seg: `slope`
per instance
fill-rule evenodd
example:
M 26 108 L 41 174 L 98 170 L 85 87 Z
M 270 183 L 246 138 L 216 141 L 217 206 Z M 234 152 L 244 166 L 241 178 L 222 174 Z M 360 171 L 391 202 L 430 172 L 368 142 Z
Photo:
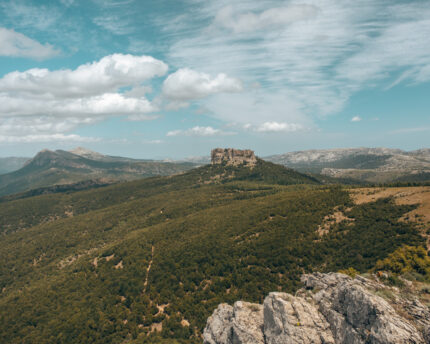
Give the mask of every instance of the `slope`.
M 22 168 L 18 170 L 4 175 L 0 175 L 0 196 L 25 191 L 31 189 L 60 184 L 67 184 L 90 179 L 125 180 L 129 180 L 158 175 L 168 175 L 182 172 L 195 166 L 189 163 L 166 163 L 151 161 L 133 161 L 129 159 L 122 160 L 120 159 L 94 160 L 69 152 L 60 150 L 54 151 L 45 150 L 40 152 Z
M 353 267 L 360 271 L 366 271 L 403 244 L 424 245 L 424 240 L 412 224 L 397 221 L 404 214 L 414 209 L 415 205 L 397 205 L 389 199 L 356 205 L 351 200 L 348 192 L 337 186 L 321 186 L 308 177 L 282 167 L 260 161 L 254 170 L 245 167 L 205 166 L 176 176 L 151 178 L 63 195 L 53 194 L 2 203 L 0 218 L 3 231 L 0 258 L 3 263 L 0 267 L 0 342 L 84 343 L 134 343 L 167 341 L 198 342 L 207 317 L 220 302 L 232 302 L 239 299 L 260 302 L 269 291 L 278 290 L 294 291 L 297 287 L 301 273 L 316 270 L 335 270 Z M 321 233 L 321 224 L 341 211 L 345 219 L 334 223 L 326 233 Z M 29 215 L 20 219 L 13 209 Z

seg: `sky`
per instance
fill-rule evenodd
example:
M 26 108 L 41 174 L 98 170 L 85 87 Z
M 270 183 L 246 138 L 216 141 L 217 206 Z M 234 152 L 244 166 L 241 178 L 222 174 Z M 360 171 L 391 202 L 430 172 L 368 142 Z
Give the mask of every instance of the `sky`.
M 0 156 L 32 156 L 42 149 L 70 149 L 81 146 L 106 154 L 140 158 L 173 159 L 206 155 L 215 147 L 250 148 L 261 156 L 299 150 L 350 147 L 386 147 L 412 150 L 430 146 L 430 1 L 362 0 L 305 0 L 301 1 L 261 0 L 51 0 L 0 0 Z

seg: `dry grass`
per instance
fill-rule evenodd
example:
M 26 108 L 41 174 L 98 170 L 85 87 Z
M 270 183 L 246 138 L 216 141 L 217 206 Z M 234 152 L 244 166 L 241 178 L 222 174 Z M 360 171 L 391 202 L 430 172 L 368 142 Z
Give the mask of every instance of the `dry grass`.
M 419 187 L 406 187 L 384 188 L 369 188 L 351 189 L 350 192 L 354 203 L 359 204 L 371 202 L 375 201 L 380 198 L 393 197 L 396 203 L 400 205 L 409 204 L 418 204 L 419 206 L 414 210 L 406 214 L 403 218 L 403 220 L 421 220 L 426 223 L 430 223 L 430 186 L 421 186 Z
M 322 224 L 318 226 L 317 233 L 318 231 L 319 236 L 322 236 L 328 233 L 333 226 L 342 222 L 343 221 L 348 221 L 350 222 L 354 220 L 344 215 L 344 213 L 340 211 L 335 208 L 335 212 L 332 214 L 325 216 Z

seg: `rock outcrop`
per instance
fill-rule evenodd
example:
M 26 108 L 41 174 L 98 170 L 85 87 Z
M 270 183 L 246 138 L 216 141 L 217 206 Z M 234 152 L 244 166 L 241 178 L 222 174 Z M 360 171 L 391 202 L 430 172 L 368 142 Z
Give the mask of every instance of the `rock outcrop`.
M 235 166 L 243 164 L 249 166 L 253 166 L 257 163 L 257 158 L 252 150 L 241 150 L 230 148 L 216 148 L 211 151 L 211 164 L 223 164 Z
M 323 274 L 315 273 L 301 277 L 305 286 L 294 295 L 280 292 L 272 292 L 265 298 L 263 306 L 239 301 L 232 306 L 222 303 L 208 320 L 203 336 L 205 344 L 306 344 L 310 343 L 333 344 L 341 343 L 350 344 L 372 343 L 377 344 L 430 343 L 430 310 L 416 299 L 402 297 L 396 288 L 390 288 L 378 282 L 359 276 L 353 279 L 347 275 L 336 273 Z M 379 295 L 390 295 L 385 298 Z

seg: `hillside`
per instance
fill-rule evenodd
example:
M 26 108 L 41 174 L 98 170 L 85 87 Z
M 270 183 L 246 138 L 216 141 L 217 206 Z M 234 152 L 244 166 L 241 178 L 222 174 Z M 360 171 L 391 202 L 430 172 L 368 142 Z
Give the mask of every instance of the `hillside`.
M 180 173 L 193 167 L 194 165 L 190 163 L 167 163 L 152 161 L 143 161 L 126 158 L 105 156 L 94 152 L 84 151 L 79 151 L 81 155 L 70 152 L 60 150 L 54 151 L 45 150 L 40 152 L 32 159 L 27 162 L 24 167 L 16 171 L 6 174 L 0 176 L 0 196 L 26 191 L 32 189 L 61 184 L 70 184 L 85 180 L 96 179 L 103 179 L 107 181 L 119 181 L 130 180 L 159 175 L 168 175 Z
M 346 178 L 375 183 L 395 182 L 398 181 L 406 182 L 410 181 L 414 182 L 421 181 L 430 180 L 430 149 L 424 149 L 406 152 L 398 149 L 378 148 L 344 148 L 340 149 L 299 151 L 266 157 L 265 159 L 304 172 L 320 173 L 329 176 L 339 178 Z
M 412 222 L 398 220 L 419 206 L 415 204 L 401 204 L 384 197 L 360 203 L 351 198 L 349 191 L 338 186 L 321 186 L 314 179 L 277 165 L 258 160 L 254 167 L 217 165 L 204 166 L 176 176 L 150 178 L 66 194 L 56 193 L 3 202 L 0 208 L 0 226 L 2 234 L 0 277 L 0 342 L 87 343 L 156 343 L 162 340 L 178 343 L 198 343 L 207 319 L 219 303 L 240 300 L 262 302 L 267 293 L 276 290 L 292 292 L 299 287 L 301 273 L 316 271 L 334 271 L 350 268 L 366 272 L 403 245 L 426 246 L 425 230 L 419 228 Z
M 25 163 L 29 160 L 31 160 L 29 158 L 19 157 L 6 157 L 4 158 L 0 158 L 0 175 L 8 173 L 19 169 L 24 166 Z

